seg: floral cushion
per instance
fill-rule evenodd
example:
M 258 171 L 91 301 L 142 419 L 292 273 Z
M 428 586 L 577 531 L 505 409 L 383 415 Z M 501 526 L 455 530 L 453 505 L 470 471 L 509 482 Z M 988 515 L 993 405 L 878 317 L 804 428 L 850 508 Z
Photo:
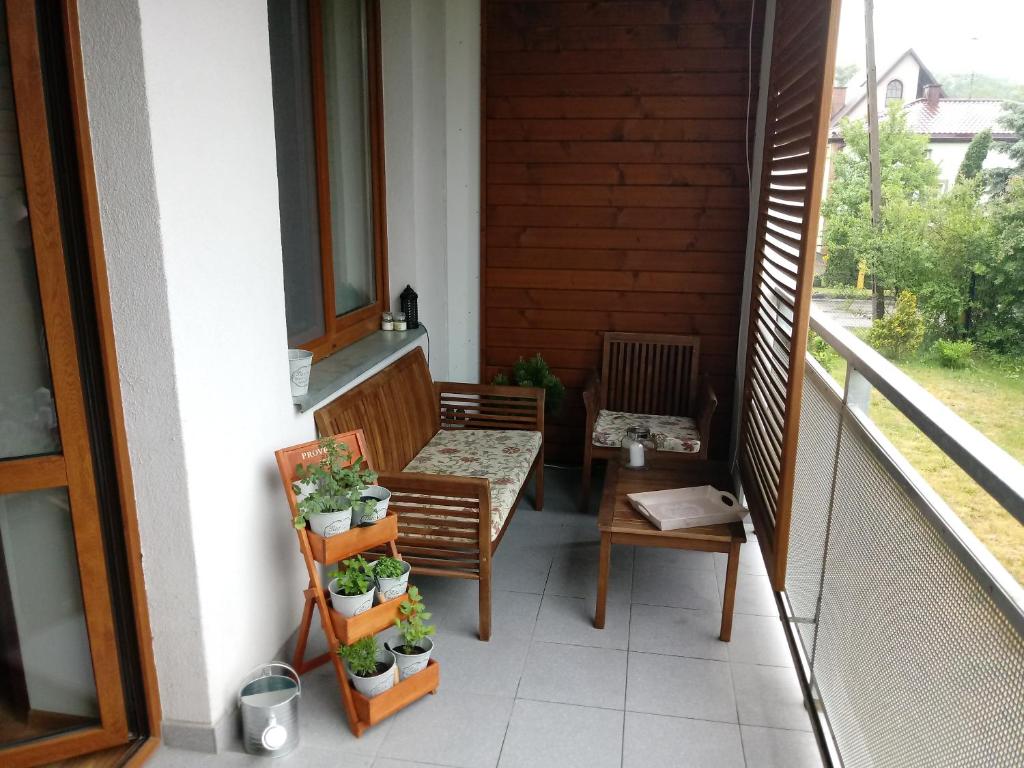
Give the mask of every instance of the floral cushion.
M 699 453 L 701 444 L 700 434 L 693 419 L 684 417 L 637 414 L 600 410 L 596 421 L 592 438 L 593 445 L 603 447 L 619 447 L 628 427 L 637 426 L 648 429 L 656 443 L 658 450 L 685 453 Z
M 493 540 L 500 531 L 528 474 L 541 445 L 542 437 L 539 432 L 520 430 L 464 430 L 440 430 L 406 467 L 404 471 L 470 477 L 484 477 L 490 479 L 491 509 L 491 535 Z

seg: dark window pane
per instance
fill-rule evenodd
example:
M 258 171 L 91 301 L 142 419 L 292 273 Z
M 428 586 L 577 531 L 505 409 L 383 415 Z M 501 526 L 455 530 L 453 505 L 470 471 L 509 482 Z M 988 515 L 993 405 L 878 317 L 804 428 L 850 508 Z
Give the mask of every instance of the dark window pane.
M 287 327 L 290 345 L 302 344 L 322 336 L 325 332 L 319 245 L 319 223 L 317 209 L 316 170 L 310 60 L 308 4 L 303 0 L 268 0 L 270 48 L 275 121 Z

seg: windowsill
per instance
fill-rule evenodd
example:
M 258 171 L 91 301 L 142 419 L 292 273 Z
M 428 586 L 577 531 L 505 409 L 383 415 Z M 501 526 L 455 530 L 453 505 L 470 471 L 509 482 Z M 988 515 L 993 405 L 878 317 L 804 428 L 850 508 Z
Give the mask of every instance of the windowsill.
M 343 348 L 312 365 L 308 393 L 304 396 L 292 399 L 299 412 L 305 412 L 352 384 L 381 363 L 400 352 L 404 351 L 426 334 L 422 327 L 402 332 L 388 331 L 377 331 Z

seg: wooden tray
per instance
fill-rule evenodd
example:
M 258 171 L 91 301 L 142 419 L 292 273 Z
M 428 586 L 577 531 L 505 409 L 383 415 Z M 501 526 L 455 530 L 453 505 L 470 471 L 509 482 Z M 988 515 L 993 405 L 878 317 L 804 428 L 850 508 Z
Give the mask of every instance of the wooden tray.
M 432 658 L 424 670 L 398 683 L 388 691 L 368 699 L 353 687 L 351 693 L 358 719 L 365 726 L 372 726 L 407 706 L 428 693 L 436 692 L 439 682 L 439 664 Z
M 396 619 L 401 618 L 400 606 L 409 600 L 406 593 L 398 597 L 375 606 L 369 610 L 350 618 L 345 617 L 330 607 L 329 611 L 332 624 L 338 639 L 343 645 L 348 645 L 363 637 L 375 634 L 389 627 L 393 627 Z M 328 606 L 331 596 L 327 594 Z
M 344 533 L 324 538 L 305 528 L 313 558 L 318 562 L 330 565 L 363 552 L 371 550 L 397 538 L 397 516 L 390 512 L 385 518 L 374 525 L 354 528 Z

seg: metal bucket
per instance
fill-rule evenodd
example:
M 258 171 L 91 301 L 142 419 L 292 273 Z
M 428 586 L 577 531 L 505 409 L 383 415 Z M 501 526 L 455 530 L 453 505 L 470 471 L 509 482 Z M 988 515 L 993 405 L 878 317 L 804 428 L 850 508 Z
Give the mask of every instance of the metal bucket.
M 301 694 L 301 683 L 298 675 L 291 666 L 280 662 L 273 662 L 254 669 L 247 677 L 238 694 L 238 704 L 242 718 L 244 748 L 249 754 L 277 757 L 287 755 L 297 747 L 299 742 L 298 701 Z M 283 670 L 288 674 L 276 674 L 275 669 Z

